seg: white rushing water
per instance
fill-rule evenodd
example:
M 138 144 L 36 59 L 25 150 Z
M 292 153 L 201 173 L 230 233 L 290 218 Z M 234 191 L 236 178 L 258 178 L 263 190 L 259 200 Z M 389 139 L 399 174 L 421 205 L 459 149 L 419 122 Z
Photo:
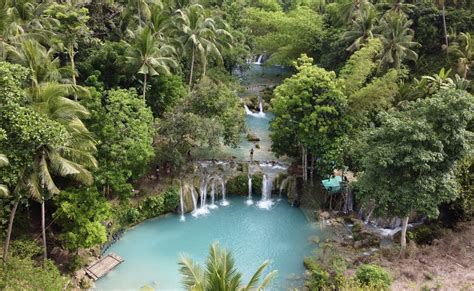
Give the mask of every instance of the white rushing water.
M 211 197 L 211 204 L 209 206 L 210 209 L 215 209 L 219 207 L 215 204 L 216 186 L 215 178 L 212 179 L 210 195 Z
M 225 182 L 223 178 L 219 177 L 219 178 L 221 182 L 221 186 L 222 200 L 220 204 L 223 206 L 228 206 L 229 204 L 229 203 L 226 199 L 226 193 Z
M 271 198 L 271 194 L 273 186 L 273 179 L 275 178 L 269 175 L 265 174 L 263 175 L 262 186 L 262 196 L 261 200 L 256 204 L 259 208 L 268 210 L 272 208 L 273 204 L 274 204 Z
M 249 173 L 248 178 L 248 200 L 247 198 L 246 203 L 247 205 L 251 205 L 253 204 L 252 195 L 252 177 Z
M 263 102 L 261 96 L 259 96 L 259 114 L 261 115 L 265 115 L 263 109 Z
M 257 61 L 253 64 L 260 65 L 262 64 L 263 56 L 263 55 L 259 55 L 257 58 Z
M 180 210 L 181 214 L 180 219 L 181 221 L 185 221 L 184 210 L 184 196 L 183 198 L 184 193 L 183 193 L 184 191 L 182 183 L 180 183 Z
M 250 110 L 248 106 L 244 104 L 245 113 L 248 115 L 250 115 L 257 118 L 266 118 L 267 116 L 263 110 L 263 106 L 260 102 L 259 106 L 260 110 L 259 112 L 254 112 Z

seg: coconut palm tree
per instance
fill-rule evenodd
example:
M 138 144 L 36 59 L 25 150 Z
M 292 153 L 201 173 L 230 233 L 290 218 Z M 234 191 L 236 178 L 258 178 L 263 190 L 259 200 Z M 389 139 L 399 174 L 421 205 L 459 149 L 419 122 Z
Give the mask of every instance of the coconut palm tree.
M 353 20 L 352 30 L 347 31 L 343 36 L 344 39 L 353 43 L 346 49 L 349 51 L 353 51 L 357 50 L 365 43 L 374 36 L 373 32 L 378 19 L 378 14 L 374 8 L 371 7 L 361 12 L 359 17 L 355 20 Z
M 469 72 L 471 68 L 474 64 L 474 42 L 470 33 L 466 32 L 467 33 L 460 33 L 455 42 L 454 42 L 449 46 L 448 51 L 453 56 L 458 58 L 457 63 L 457 70 L 460 75 L 465 79 L 466 79 Z
M 349 24 L 356 19 L 361 16 L 361 12 L 366 10 L 373 6 L 368 0 L 335 0 L 336 9 L 337 13 L 335 21 L 340 25 L 345 25 Z
M 6 185 L 0 184 L 0 197 L 4 196 L 8 196 L 9 192 L 8 187 L 7 189 Z M 9 164 L 9 162 L 7 158 L 4 154 L 0 154 L 0 167 L 3 167 Z
M 386 14 L 382 19 L 378 28 L 380 32 L 377 36 L 380 38 L 384 47 L 384 52 L 382 58 L 382 62 L 385 66 L 400 69 L 402 63 L 404 59 L 416 61 L 419 55 L 411 49 L 419 46 L 419 43 L 413 41 L 414 36 L 414 32 L 410 27 L 414 21 L 408 19 L 405 14 L 391 12 L 393 13 Z
M 262 290 L 268 286 L 276 275 L 278 271 L 272 271 L 267 274 L 260 285 L 258 284 L 263 273 L 268 266 L 270 262 L 266 261 L 260 265 L 247 284 L 242 285 L 242 274 L 236 269 L 234 260 L 231 254 L 227 251 L 220 248 L 218 242 L 211 245 L 205 269 L 188 258 L 182 258 L 178 264 L 181 266 L 180 271 L 183 276 L 183 285 L 187 290 L 202 291 L 226 291 L 249 290 Z
M 202 65 L 204 70 L 208 60 L 207 56 L 211 55 L 215 56 L 220 61 L 222 61 L 222 56 L 219 49 L 220 45 L 219 37 L 224 37 L 233 38 L 225 29 L 220 29 L 216 28 L 216 23 L 214 19 L 206 16 L 204 8 L 199 4 L 194 4 L 183 10 L 177 10 L 177 15 L 176 22 L 179 38 L 178 38 L 184 50 L 183 52 L 190 60 L 189 88 L 192 86 L 194 72 L 196 60 L 196 56 Z
M 22 65 L 30 69 L 31 77 L 31 88 L 35 88 L 39 86 L 40 83 L 55 80 L 59 80 L 61 76 L 59 68 L 59 58 L 55 57 L 56 53 L 53 49 L 47 49 L 34 39 L 22 39 L 20 42 L 15 44 L 17 46 L 10 48 L 7 55 L 9 60 Z
M 143 94 L 142 92 L 143 99 L 146 99 L 147 80 L 148 76 L 153 76 L 158 75 L 161 73 L 170 74 L 170 68 L 177 67 L 177 63 L 172 56 L 175 54 L 175 50 L 172 46 L 164 44 L 157 39 L 148 26 L 140 29 L 135 33 L 133 43 L 129 46 L 127 60 L 137 71 L 137 73 L 143 75 Z

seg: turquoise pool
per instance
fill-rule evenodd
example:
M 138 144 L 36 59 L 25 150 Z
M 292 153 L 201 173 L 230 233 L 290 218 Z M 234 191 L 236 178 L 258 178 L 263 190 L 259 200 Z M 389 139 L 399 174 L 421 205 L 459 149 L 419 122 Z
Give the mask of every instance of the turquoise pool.
M 284 200 L 277 202 L 271 210 L 264 210 L 245 204 L 246 197 L 233 197 L 229 199 L 230 205 L 226 207 L 221 206 L 206 216 L 197 218 L 187 215 L 185 222 L 180 222 L 178 214 L 147 221 L 127 231 L 122 239 L 108 250 L 121 256 L 126 261 L 96 283 L 96 290 L 137 290 L 146 285 L 159 290 L 182 290 L 178 262 L 180 255 L 187 255 L 200 263 L 204 262 L 208 252 L 209 244 L 218 240 L 224 248 L 231 250 L 236 260 L 237 266 L 244 276 L 244 281 L 248 280 L 252 272 L 266 259 L 270 259 L 272 263 L 271 268 L 280 271 L 271 290 L 285 290 L 290 287 L 301 287 L 303 283 L 303 258 L 312 252 L 315 246 L 308 238 L 314 235 L 322 236 L 318 225 L 309 223 L 300 209 L 293 208 Z

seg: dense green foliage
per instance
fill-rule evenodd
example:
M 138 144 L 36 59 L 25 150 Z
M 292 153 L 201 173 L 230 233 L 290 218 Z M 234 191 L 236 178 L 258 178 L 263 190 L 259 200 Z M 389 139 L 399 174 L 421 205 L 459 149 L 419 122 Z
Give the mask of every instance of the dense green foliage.
M 233 177 L 226 181 L 226 192 L 239 195 L 248 195 L 248 175 L 244 173 Z M 263 175 L 264 174 L 258 173 L 252 175 L 252 195 L 261 195 Z
M 53 217 L 59 225 L 63 227 L 63 233 L 61 238 L 66 248 L 72 251 L 76 251 L 80 248 L 87 248 L 107 242 L 107 231 L 103 222 L 110 218 L 110 214 L 111 208 L 104 198 L 102 194 L 98 192 L 95 188 L 82 188 L 82 189 L 62 191 L 55 199 L 58 209 L 54 212 Z
M 391 284 L 392 280 L 389 274 L 382 268 L 378 266 L 374 265 L 361 265 L 356 272 L 356 280 L 364 286 L 370 286 L 380 288 L 385 290 L 389 288 Z
M 124 198 L 132 196 L 132 186 L 128 183 L 129 179 L 138 178 L 148 170 L 148 165 L 154 156 L 154 151 L 152 146 L 154 134 L 154 122 L 151 110 L 146 105 L 145 101 L 139 97 L 134 89 L 113 89 L 102 94 L 97 93 L 84 102 L 91 111 L 90 128 L 102 142 L 98 145 L 99 168 L 97 172 L 97 182 L 99 189 L 103 189 L 107 196 L 113 192 Z
M 6 237 L 3 259 L 7 259 L 10 238 L 21 237 L 14 221 L 17 215 L 29 230 L 42 233 L 44 258 L 51 246 L 46 244 L 46 228 L 59 229 L 57 241 L 70 250 L 92 247 L 105 242 L 107 230 L 103 223 L 111 217 L 117 224 L 128 225 L 175 210 L 180 200 L 174 187 L 158 195 L 134 197 L 136 181 L 148 181 L 150 170 L 170 165 L 173 176 L 202 149 L 215 150 L 222 144 L 236 146 L 244 129 L 244 114 L 233 72 L 247 68 L 247 61 L 259 54 L 265 54 L 266 64 L 294 65 L 294 75 L 263 94 L 275 116 L 271 125 L 272 149 L 278 155 L 302 160 L 303 168 L 315 170 L 322 175 L 347 167 L 358 174 L 362 202 L 374 204 L 378 214 L 405 216 L 415 212 L 436 218 L 440 204 L 457 219 L 467 219 L 473 216 L 472 163 L 472 98 L 474 13 L 472 1 L 401 1 L 346 0 L 326 1 L 310 0 L 78 1 L 0 1 L 0 212 L 1 238 Z M 61 289 L 63 284 L 58 272 L 48 260 L 43 272 L 29 256 L 16 253 L 12 244 L 12 257 L 3 274 L 5 289 Z M 229 181 L 229 192 L 247 194 L 247 177 L 243 174 Z M 314 286 L 324 285 L 328 279 L 325 272 L 316 268 L 312 280 Z M 33 203 L 41 204 L 41 217 L 29 217 Z M 255 194 L 259 194 L 261 177 L 256 175 L 253 185 Z
M 393 110 L 380 116 L 381 120 L 381 126 L 368 132 L 367 139 L 366 155 L 364 161 L 364 174 L 359 181 L 364 194 L 377 201 L 377 208 L 380 212 L 405 217 L 415 210 L 435 218 L 438 213 L 438 205 L 442 202 L 454 200 L 459 193 L 454 174 L 457 161 L 464 156 L 471 143 L 470 134 L 464 130 L 473 118 L 473 96 L 463 91 L 449 90 L 442 90 L 436 96 L 405 105 L 401 110 Z
M 272 150 L 280 155 L 286 154 L 295 157 L 300 154 L 300 147 L 308 148 L 318 159 L 322 165 L 327 165 L 337 161 L 338 154 L 347 125 L 345 118 L 345 113 L 347 105 L 347 99 L 343 93 L 337 86 L 335 73 L 327 71 L 312 64 L 312 59 L 303 56 L 296 65 L 298 73 L 284 81 L 274 92 L 275 97 L 272 101 L 272 106 L 275 117 L 271 124 Z

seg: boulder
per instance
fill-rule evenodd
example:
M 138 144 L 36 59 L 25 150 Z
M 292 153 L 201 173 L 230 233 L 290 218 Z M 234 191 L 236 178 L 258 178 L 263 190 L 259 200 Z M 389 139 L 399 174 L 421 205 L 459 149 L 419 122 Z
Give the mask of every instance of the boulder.
M 247 140 L 251 142 L 259 142 L 261 140 L 258 136 L 253 133 L 248 133 L 247 136 Z

